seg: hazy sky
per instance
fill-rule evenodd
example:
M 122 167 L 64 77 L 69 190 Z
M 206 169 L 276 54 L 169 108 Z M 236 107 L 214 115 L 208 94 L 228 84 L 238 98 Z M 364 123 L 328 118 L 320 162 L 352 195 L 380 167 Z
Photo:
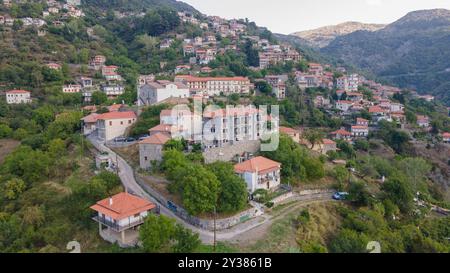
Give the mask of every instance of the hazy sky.
M 268 27 L 271 31 L 279 33 L 288 34 L 296 31 L 313 29 L 321 26 L 332 25 L 348 21 L 355 21 L 367 23 L 390 23 L 400 18 L 411 11 L 423 9 L 443 8 L 450 9 L 450 0 L 183 0 L 203 13 L 210 15 L 217 15 L 228 19 L 237 18 L 248 18 L 252 21 L 255 21 L 258 25 Z

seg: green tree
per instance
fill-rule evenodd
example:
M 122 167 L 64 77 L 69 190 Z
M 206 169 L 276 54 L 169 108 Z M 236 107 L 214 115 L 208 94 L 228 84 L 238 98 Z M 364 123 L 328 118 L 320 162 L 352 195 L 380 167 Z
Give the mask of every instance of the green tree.
M 217 210 L 220 212 L 236 212 L 245 208 L 248 198 L 247 189 L 245 181 L 240 177 L 235 174 L 233 165 L 231 163 L 223 162 L 217 162 L 208 166 L 208 169 L 212 171 L 217 178 L 219 178 L 220 186 Z
M 316 144 L 320 144 L 322 142 L 323 136 L 321 132 L 317 130 L 313 129 L 310 129 L 306 131 L 305 130 L 304 137 L 311 145 L 311 149 L 315 149 L 314 148 Z
M 107 102 L 108 99 L 106 94 L 102 92 L 98 91 L 96 91 L 92 93 L 92 95 L 91 102 L 95 105 L 101 105 Z
M 177 223 L 174 236 L 176 240 L 176 242 L 172 247 L 172 251 L 175 253 L 190 253 L 197 249 L 199 246 L 201 242 L 197 233 L 194 233 L 189 229 L 184 228 L 182 225 L 178 224 Z
M 7 138 L 11 136 L 13 132 L 13 131 L 8 125 L 4 124 L 0 124 L 0 138 Z
M 412 190 L 410 185 L 406 182 L 404 178 L 397 175 L 388 179 L 382 186 L 381 190 L 382 189 L 384 193 L 386 198 L 390 200 L 399 207 L 402 212 L 406 213 L 410 212 L 413 206 L 413 202 L 414 194 Z
M 217 203 L 220 183 L 215 175 L 200 165 L 191 165 L 186 168 L 186 172 L 185 176 L 182 180 L 181 193 L 183 201 L 183 205 L 190 214 L 196 215 L 207 212 L 212 212 Z
M 17 178 L 13 178 L 5 183 L 4 188 L 4 193 L 5 197 L 9 200 L 14 200 L 18 198 L 26 189 L 26 185 L 24 181 L 21 179 Z
M 176 231 L 174 220 L 161 215 L 159 217 L 153 214 L 149 214 L 144 223 L 141 227 L 139 232 L 143 247 L 144 251 L 151 253 L 163 252 L 164 250 L 168 250 L 167 248 L 168 244 L 173 237 Z
M 350 229 L 342 229 L 337 235 L 330 243 L 329 248 L 331 252 L 338 253 L 362 253 L 366 252 L 366 246 L 368 242 L 367 238 L 363 234 L 359 234 L 355 231 Z

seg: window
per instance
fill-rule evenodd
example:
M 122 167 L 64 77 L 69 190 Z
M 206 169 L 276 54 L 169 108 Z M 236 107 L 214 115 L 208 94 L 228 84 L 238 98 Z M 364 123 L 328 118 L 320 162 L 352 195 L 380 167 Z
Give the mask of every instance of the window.
M 120 124 L 123 125 L 123 121 L 121 121 Z
M 144 158 L 145 161 L 148 161 L 148 157 L 146 155 Z
M 112 126 L 112 121 L 109 121 L 109 126 Z
M 128 124 L 131 124 L 132 122 L 132 120 L 128 120 Z

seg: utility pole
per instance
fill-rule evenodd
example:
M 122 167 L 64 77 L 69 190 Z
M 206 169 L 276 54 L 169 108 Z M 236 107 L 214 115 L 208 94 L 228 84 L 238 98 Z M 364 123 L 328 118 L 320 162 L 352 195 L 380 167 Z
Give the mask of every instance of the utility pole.
M 118 157 L 117 153 L 115 153 L 116 159 L 116 175 L 119 176 L 119 168 Z
M 216 252 L 216 206 L 214 206 L 214 238 L 213 247 L 213 251 Z

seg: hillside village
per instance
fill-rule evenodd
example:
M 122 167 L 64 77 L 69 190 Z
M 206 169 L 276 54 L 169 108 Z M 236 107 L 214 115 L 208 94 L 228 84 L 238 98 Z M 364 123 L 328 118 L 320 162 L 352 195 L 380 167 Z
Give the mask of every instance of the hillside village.
M 172 213 L 189 228 L 206 232 L 226 231 L 240 226 L 251 225 L 252 220 L 267 214 L 272 209 L 297 200 L 306 194 L 329 198 L 333 192 L 347 190 L 345 184 L 352 180 L 381 187 L 391 173 L 368 165 L 369 156 L 385 149 L 394 154 L 406 153 L 409 142 L 424 143 L 450 150 L 449 124 L 437 122 L 437 116 L 414 112 L 437 103 L 432 96 L 421 96 L 414 92 L 383 84 L 340 66 L 314 61 L 295 45 L 279 42 L 268 33 L 260 30 L 246 20 L 232 20 L 178 10 L 179 28 L 196 30 L 183 33 L 168 31 L 158 36 L 142 36 L 147 50 L 171 58 L 162 58 L 136 73 L 130 73 L 125 61 L 98 50 L 88 50 L 83 63 L 72 63 L 53 58 L 39 64 L 50 75 L 70 75 L 52 86 L 57 94 L 74 103 L 67 107 L 68 111 L 81 112 L 82 116 L 73 115 L 73 129 L 81 125 L 82 136 L 96 152 L 93 156 L 97 173 L 104 171 L 120 175 L 124 189 L 98 197 L 89 205 L 102 239 L 125 248 L 138 246 L 140 229 L 149 215 Z M 34 17 L 13 17 L 12 8 L 16 2 L 3 0 L 4 9 L 0 11 L 1 32 L 27 31 L 29 27 L 41 38 L 54 34 L 53 30 L 89 16 L 79 1 L 47 1 L 42 12 Z M 2 82 L 6 107 L 28 107 L 34 111 L 46 99 L 38 88 Z M 132 17 L 145 18 L 146 14 L 116 12 L 114 17 L 120 19 Z M 279 149 L 275 151 L 266 150 L 266 144 L 275 138 L 279 138 Z M 99 27 L 88 27 L 86 35 L 96 41 Z M 426 201 L 434 206 L 438 202 L 430 196 Z M 273 105 L 280 105 L 280 113 L 275 112 Z M 227 192 L 226 185 L 233 185 L 233 191 Z M 395 210 L 392 214 L 395 219 L 401 213 Z M 210 218 L 219 215 L 218 224 Z M 238 63 L 239 58 L 245 58 L 245 64 Z M 263 109 L 262 105 L 268 105 L 268 112 Z M 425 201 L 416 199 L 415 205 Z M 411 106 L 411 101 L 421 106 Z M 123 176 L 133 176 L 127 181 Z M 9 128 L 15 124 L 4 124 Z

